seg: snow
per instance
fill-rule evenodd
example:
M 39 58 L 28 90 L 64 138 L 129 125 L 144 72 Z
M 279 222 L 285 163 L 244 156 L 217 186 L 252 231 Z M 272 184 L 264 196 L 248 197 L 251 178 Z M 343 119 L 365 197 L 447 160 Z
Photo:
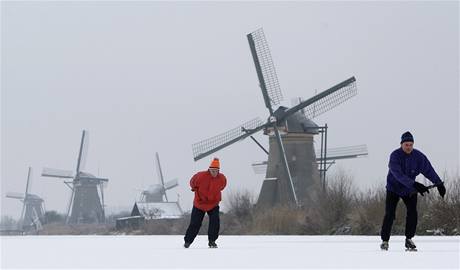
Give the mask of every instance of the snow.
M 208 249 L 207 244 L 207 236 L 199 236 L 188 250 L 183 247 L 183 236 L 99 236 L 87 235 L 83 236 L 1 236 L 1 268 L 132 268 L 196 268 L 206 269 L 277 268 L 292 268 L 315 269 L 321 268 L 352 269 L 460 269 L 460 236 L 417 236 L 413 239 L 418 247 L 419 252 L 406 252 L 404 248 L 404 236 L 392 236 L 389 250 L 385 252 L 379 249 L 380 240 L 379 236 L 221 236 L 218 240 L 219 249 Z

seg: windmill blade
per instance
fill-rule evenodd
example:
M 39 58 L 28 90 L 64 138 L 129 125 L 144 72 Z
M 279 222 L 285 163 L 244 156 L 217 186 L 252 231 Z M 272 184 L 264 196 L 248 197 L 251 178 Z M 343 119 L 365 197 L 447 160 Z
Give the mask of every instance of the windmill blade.
M 104 222 L 105 222 L 105 206 L 104 193 L 103 191 L 104 187 L 104 183 L 106 182 L 101 182 L 99 186 L 100 188 L 101 198 L 102 214 Z
M 25 198 L 23 193 L 11 192 L 7 192 L 6 195 L 7 198 L 19 199 L 21 200 Z
M 84 130 L 82 132 L 81 142 L 80 146 L 78 159 L 77 162 L 76 175 L 78 175 L 80 171 L 84 170 L 86 162 L 86 158 L 88 149 L 89 141 L 89 136 L 88 131 Z
M 71 190 L 71 194 L 70 199 L 67 206 L 66 219 L 66 224 L 68 224 L 70 219 L 70 214 L 74 198 L 75 194 L 75 188 L 72 188 Z
M 43 228 L 42 224 L 39 218 L 39 216 L 36 211 L 35 208 L 32 208 L 32 222 L 35 227 L 35 230 L 38 231 L 42 230 Z
M 307 118 L 311 119 L 325 112 L 326 112 L 344 102 L 357 94 L 356 80 L 354 76 L 318 94 L 309 99 L 298 104 L 287 110 L 283 116 L 277 120 L 281 121 L 300 110 L 303 110 Z
M 45 202 L 43 201 L 40 207 L 42 215 L 41 213 L 41 216 L 45 216 L 46 212 Z M 46 221 L 46 218 L 45 219 Z
M 89 180 L 95 183 L 99 183 L 98 184 L 101 182 L 107 182 L 110 180 L 106 178 L 93 177 L 91 176 L 81 176 L 77 178 L 80 180 Z
M 158 177 L 160 180 L 162 188 L 162 191 L 165 196 L 166 201 L 168 201 L 167 195 L 166 192 L 165 184 L 163 175 L 161 167 L 161 165 L 158 152 L 155 153 L 156 161 L 157 173 Z
M 348 159 L 355 158 L 363 156 L 368 155 L 367 145 L 356 145 L 354 146 L 341 147 L 333 148 L 328 148 L 326 152 L 327 153 L 326 158 L 326 160 L 331 160 Z M 320 152 L 316 151 L 317 160 L 319 160 L 318 156 L 320 156 Z
M 24 222 L 25 206 L 26 208 L 27 198 L 28 194 L 29 186 L 31 175 L 32 168 L 30 167 L 29 166 L 28 173 L 26 187 L 26 189 L 24 195 L 23 205 L 20 218 L 20 222 L 21 228 L 23 228 Z
M 178 180 L 176 177 L 175 179 L 168 181 L 164 184 L 165 191 L 166 190 L 168 190 L 173 188 L 177 186 L 178 186 Z
M 164 179 L 161 167 L 161 165 L 158 152 L 156 152 L 155 155 L 156 159 L 156 163 L 155 163 L 157 171 L 157 175 L 160 181 L 162 186 L 164 187 L 165 185 Z
M 68 178 L 73 179 L 74 177 L 74 175 L 72 171 L 68 170 L 55 169 L 51 168 L 46 168 L 46 167 L 42 169 L 42 173 L 41 175 L 45 177 L 64 178 Z
M 270 114 L 272 114 L 272 108 L 283 100 L 283 98 L 278 79 L 276 72 L 267 42 L 262 28 L 261 28 L 247 35 L 248 40 L 251 52 L 255 66 L 266 107 L 270 110 Z
M 255 174 L 266 174 L 266 172 L 268 165 L 268 161 L 258 161 L 260 162 L 255 162 L 251 164 L 252 167 Z
M 29 167 L 28 170 L 28 174 L 26 187 L 25 194 L 25 198 L 27 198 L 27 196 L 29 193 L 30 188 L 31 184 L 32 171 L 32 167 Z
M 192 148 L 195 161 L 199 160 L 230 145 L 247 137 L 263 129 L 268 124 L 264 124 L 260 118 L 255 118 L 235 128 L 228 131 L 202 141 L 196 143 L 192 145 Z
M 298 202 L 295 190 L 290 172 L 290 170 L 287 159 L 282 139 L 277 126 L 273 125 L 275 133 L 275 137 L 276 137 L 279 149 L 280 155 L 286 174 L 288 178 L 288 183 L 290 187 L 295 205 L 299 205 Z

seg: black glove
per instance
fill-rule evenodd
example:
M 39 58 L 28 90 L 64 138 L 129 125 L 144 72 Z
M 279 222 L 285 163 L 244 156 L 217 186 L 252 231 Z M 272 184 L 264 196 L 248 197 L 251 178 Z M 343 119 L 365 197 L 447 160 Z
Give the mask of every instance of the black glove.
M 429 193 L 429 189 L 424 185 L 420 183 L 416 182 L 414 182 L 414 187 L 417 191 L 418 192 L 419 192 L 423 197 L 425 192 L 428 193 Z
M 446 193 L 446 189 L 442 181 L 441 183 L 437 185 L 437 188 L 439 193 L 442 198 L 444 198 L 444 197 Z

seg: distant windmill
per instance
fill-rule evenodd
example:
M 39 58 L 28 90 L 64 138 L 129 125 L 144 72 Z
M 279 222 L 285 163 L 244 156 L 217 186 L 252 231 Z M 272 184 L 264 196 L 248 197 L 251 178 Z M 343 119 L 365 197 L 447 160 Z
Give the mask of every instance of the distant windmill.
M 163 171 L 162 170 L 158 152 L 154 155 L 156 160 L 155 164 L 159 183 L 152 185 L 147 189 L 142 191 L 141 194 L 140 200 L 135 203 L 132 210 L 130 219 L 140 217 L 144 218 L 148 220 L 153 219 L 174 219 L 181 218 L 183 214 L 183 211 L 180 206 L 178 200 L 174 202 L 169 201 L 166 191 L 178 186 L 178 180 L 174 179 L 167 182 L 164 181 Z M 129 222 L 125 217 L 125 221 L 118 221 L 121 222 Z
M 67 214 L 66 223 L 76 224 L 77 223 L 101 223 L 105 222 L 103 184 L 108 182 L 108 179 L 104 178 L 99 178 L 91 174 L 82 171 L 85 165 L 88 146 L 88 132 L 83 130 L 75 174 L 71 171 L 46 168 L 43 167 L 42 176 L 68 179 L 72 179 L 72 181 L 63 181 L 70 188 L 72 192 L 67 209 Z
M 155 164 L 159 183 L 158 184 L 150 185 L 148 189 L 142 191 L 141 194 L 140 202 L 145 202 L 149 203 L 152 202 L 169 202 L 166 191 L 178 186 L 178 180 L 176 179 L 171 180 L 165 183 L 158 153 L 156 153 L 155 156 L 156 160 Z
M 38 196 L 34 194 L 29 193 L 30 188 L 31 189 L 32 169 L 33 168 L 29 167 L 25 192 L 23 194 L 21 193 L 10 192 L 6 194 L 7 199 L 8 198 L 18 199 L 22 201 L 23 205 L 20 218 L 20 230 L 25 231 L 38 231 L 42 229 L 42 223 L 44 222 L 45 214 L 44 203 L 43 199 Z
M 238 141 L 246 138 L 259 131 L 264 129 L 264 134 L 269 136 L 269 143 L 268 158 L 268 167 L 257 204 L 262 207 L 269 207 L 277 205 L 302 205 L 311 200 L 320 187 L 320 179 L 313 144 L 313 136 L 319 133 L 319 128 L 311 119 L 335 107 L 350 98 L 357 94 L 356 79 L 352 77 L 290 108 L 281 106 L 274 111 L 273 107 L 281 102 L 283 97 L 269 49 L 262 28 L 247 35 L 265 105 L 269 112 L 268 120 L 264 123 L 259 117 L 251 120 L 229 131 L 197 143 L 192 146 L 195 161 L 205 157 Z

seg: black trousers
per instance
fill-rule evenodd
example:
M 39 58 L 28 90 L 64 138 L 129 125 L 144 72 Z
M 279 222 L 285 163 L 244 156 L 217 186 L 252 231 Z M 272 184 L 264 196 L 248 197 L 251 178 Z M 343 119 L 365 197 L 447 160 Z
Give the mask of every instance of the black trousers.
M 206 212 L 199 209 L 194 206 L 192 210 L 190 224 L 186 232 L 184 239 L 185 243 L 192 243 L 199 232 L 205 213 L 207 213 L 209 217 L 208 238 L 209 241 L 215 241 L 217 240 L 220 227 L 219 206 L 217 206 L 212 209 Z
M 381 239 L 384 241 L 389 241 L 392 227 L 395 216 L 396 208 L 400 198 L 402 199 L 407 209 L 405 231 L 405 237 L 411 239 L 415 235 L 417 223 L 418 216 L 417 211 L 417 194 L 401 197 L 393 192 L 387 191 L 386 196 L 385 215 L 383 220 L 383 224 L 381 230 Z

